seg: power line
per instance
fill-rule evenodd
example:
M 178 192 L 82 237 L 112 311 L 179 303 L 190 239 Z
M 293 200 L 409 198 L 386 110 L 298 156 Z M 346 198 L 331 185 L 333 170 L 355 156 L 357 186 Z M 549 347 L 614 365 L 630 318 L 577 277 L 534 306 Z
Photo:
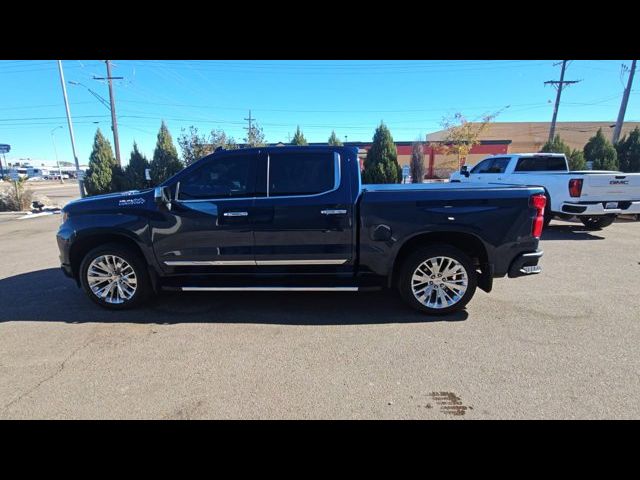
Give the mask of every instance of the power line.
M 284 70 L 288 74 L 331 75 L 336 75 L 336 69 L 340 75 L 361 74 L 395 74 L 400 73 L 404 74 L 419 73 L 438 73 L 497 70 L 508 68 L 525 67 L 531 67 L 544 64 L 547 62 L 533 62 L 521 63 L 514 65 L 503 62 L 499 65 L 487 64 L 486 61 L 469 68 L 465 65 L 458 62 L 448 65 L 437 64 L 429 65 L 390 65 L 366 64 L 349 66 L 345 68 L 338 65 L 274 64 L 267 65 L 245 62 L 241 64 L 225 64 L 215 60 L 205 65 L 201 64 L 192 65 L 184 62 L 140 61 L 131 61 L 130 64 L 150 67 L 159 66 L 169 69 L 180 68 L 180 65 L 190 65 L 192 70 L 215 71 L 219 73 L 225 72 L 237 72 L 235 73 L 258 71 L 262 74 L 281 74 Z

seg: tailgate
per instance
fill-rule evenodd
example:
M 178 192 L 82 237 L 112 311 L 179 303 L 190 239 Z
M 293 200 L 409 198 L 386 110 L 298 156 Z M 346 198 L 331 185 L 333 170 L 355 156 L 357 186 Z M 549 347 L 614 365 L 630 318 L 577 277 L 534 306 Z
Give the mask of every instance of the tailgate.
M 593 201 L 623 201 L 640 200 L 640 174 L 636 173 L 632 174 L 618 174 L 612 173 L 610 174 L 586 174 L 582 190 L 581 199 Z

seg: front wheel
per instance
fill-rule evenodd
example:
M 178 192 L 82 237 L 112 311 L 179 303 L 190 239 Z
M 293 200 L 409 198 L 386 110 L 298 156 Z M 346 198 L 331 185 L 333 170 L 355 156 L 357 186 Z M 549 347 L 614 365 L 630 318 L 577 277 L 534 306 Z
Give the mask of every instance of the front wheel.
M 601 215 L 597 216 L 581 216 L 579 217 L 581 221 L 585 226 L 589 230 L 598 230 L 606 227 L 612 224 L 615 220 L 616 216 L 614 215 Z
M 149 294 L 149 275 L 140 256 L 130 249 L 122 245 L 116 244 L 107 244 L 94 249 L 85 255 L 80 267 L 80 275 L 81 285 L 91 300 L 103 307 L 116 310 L 131 308 L 137 305 Z
M 405 301 L 414 308 L 425 313 L 433 315 L 445 315 L 461 309 L 470 301 L 475 292 L 477 284 L 477 278 L 475 269 L 471 260 L 465 253 L 453 247 L 446 245 L 432 245 L 420 249 L 412 254 L 404 261 L 400 271 L 398 288 Z

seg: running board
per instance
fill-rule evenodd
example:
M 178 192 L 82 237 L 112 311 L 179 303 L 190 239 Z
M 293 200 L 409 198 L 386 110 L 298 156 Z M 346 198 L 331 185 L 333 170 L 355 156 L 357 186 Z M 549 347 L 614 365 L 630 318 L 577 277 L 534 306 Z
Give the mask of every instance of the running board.
M 351 292 L 360 290 L 360 287 L 355 286 L 335 287 L 297 287 L 275 286 L 267 286 L 225 287 L 190 287 L 180 287 L 180 290 L 185 291 L 335 291 L 347 291 Z

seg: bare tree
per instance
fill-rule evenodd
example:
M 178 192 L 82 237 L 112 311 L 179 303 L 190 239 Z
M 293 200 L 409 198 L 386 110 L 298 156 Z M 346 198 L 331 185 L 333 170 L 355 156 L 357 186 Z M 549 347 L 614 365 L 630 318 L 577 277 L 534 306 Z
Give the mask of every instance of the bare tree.
M 440 148 L 440 153 L 449 154 L 453 154 L 457 156 L 457 165 L 454 169 L 461 167 L 463 161 L 468 155 L 473 147 L 480 143 L 480 136 L 486 131 L 490 124 L 501 111 L 490 114 L 486 114 L 481 117 L 480 121 L 474 122 L 470 122 L 459 112 L 452 116 L 443 118 L 442 125 L 446 133 Z

